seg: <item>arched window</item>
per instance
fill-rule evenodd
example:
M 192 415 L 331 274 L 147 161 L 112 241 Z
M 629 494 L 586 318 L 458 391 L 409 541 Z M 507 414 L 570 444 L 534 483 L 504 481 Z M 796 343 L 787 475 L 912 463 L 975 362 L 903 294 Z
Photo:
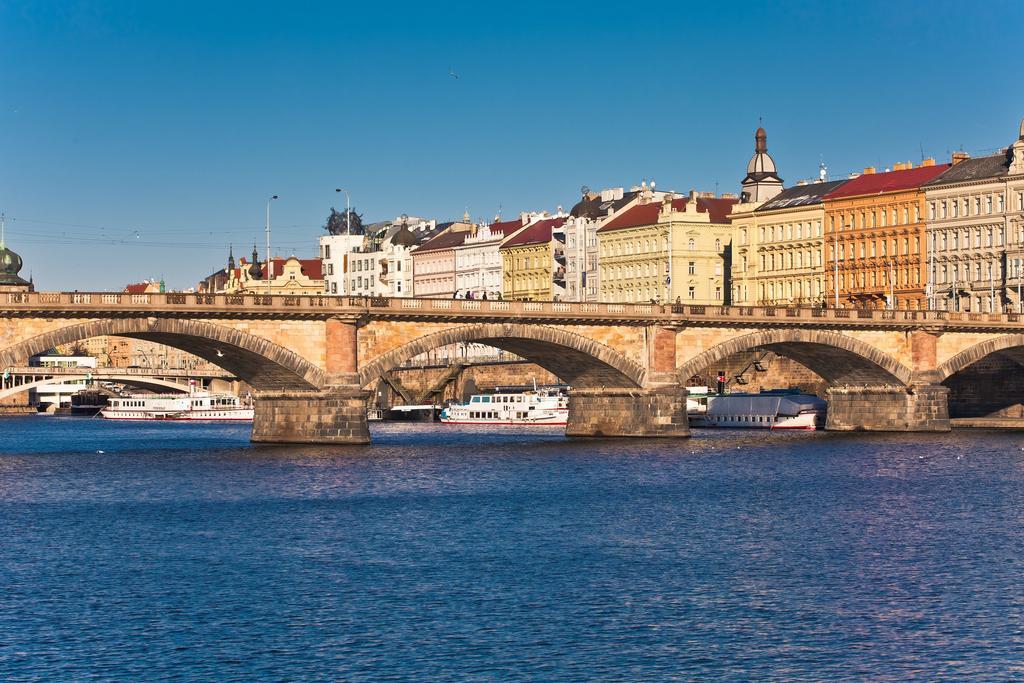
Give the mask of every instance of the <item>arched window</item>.
M 691 239 L 688 240 L 688 250 L 693 251 L 695 250 L 695 240 L 691 238 Z

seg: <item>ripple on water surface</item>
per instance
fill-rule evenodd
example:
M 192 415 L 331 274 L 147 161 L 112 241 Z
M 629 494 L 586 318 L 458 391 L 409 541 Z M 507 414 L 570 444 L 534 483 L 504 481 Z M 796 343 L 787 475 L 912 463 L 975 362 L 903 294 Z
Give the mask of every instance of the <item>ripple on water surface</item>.
M 871 679 L 1014 679 L 1022 676 L 1022 435 L 970 432 L 947 435 L 870 435 L 697 431 L 690 440 L 568 440 L 551 428 L 493 431 L 425 425 L 373 425 L 373 447 L 253 446 L 246 427 L 178 424 L 123 424 L 81 419 L 31 417 L 0 420 L 0 676 L 3 680 L 506 679 Z

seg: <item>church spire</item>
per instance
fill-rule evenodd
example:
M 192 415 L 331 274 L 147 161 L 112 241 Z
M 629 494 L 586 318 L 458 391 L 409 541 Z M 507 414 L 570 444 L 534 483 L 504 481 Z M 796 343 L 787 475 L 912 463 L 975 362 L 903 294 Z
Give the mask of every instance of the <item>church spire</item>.
M 235 260 L 233 254 L 233 245 L 229 245 L 229 255 L 227 263 L 227 267 L 229 271 L 234 270 L 235 268 Z

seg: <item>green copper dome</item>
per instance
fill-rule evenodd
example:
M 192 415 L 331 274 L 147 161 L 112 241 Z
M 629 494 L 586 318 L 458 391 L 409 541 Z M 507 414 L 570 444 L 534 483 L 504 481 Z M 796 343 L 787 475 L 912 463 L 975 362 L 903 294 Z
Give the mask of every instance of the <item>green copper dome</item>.
M 26 286 L 30 284 L 18 275 L 22 268 L 23 264 L 22 258 L 18 254 L 6 247 L 4 242 L 0 239 L 0 285 L 19 285 Z

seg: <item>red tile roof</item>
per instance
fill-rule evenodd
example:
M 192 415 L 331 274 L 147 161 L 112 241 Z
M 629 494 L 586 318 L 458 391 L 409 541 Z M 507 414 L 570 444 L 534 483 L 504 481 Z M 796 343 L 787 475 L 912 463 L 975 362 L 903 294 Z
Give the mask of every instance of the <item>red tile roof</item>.
M 649 203 L 635 206 L 614 218 L 610 222 L 599 228 L 598 232 L 605 232 L 620 229 L 650 225 L 656 224 L 662 205 L 662 201 L 654 201 Z M 729 214 L 733 206 L 740 200 L 727 198 L 697 198 L 697 212 L 710 214 L 710 221 L 714 223 L 727 223 Z M 676 211 L 684 211 L 690 198 L 677 198 L 672 201 L 672 208 Z
M 465 238 L 472 233 L 467 230 L 460 230 L 458 231 L 449 229 L 439 234 L 427 241 L 417 248 L 413 250 L 412 254 L 421 254 L 425 252 L 438 251 L 452 248 L 462 244 Z
M 131 294 L 141 294 L 146 293 L 150 283 L 134 283 L 126 286 L 124 292 Z
M 565 223 L 566 218 L 564 217 L 541 220 L 527 227 L 517 234 L 501 245 L 500 249 L 518 246 L 547 243 L 551 241 L 553 230 L 559 227 Z
M 500 222 L 495 222 L 489 225 L 490 232 L 494 235 L 505 235 L 510 234 L 516 230 L 517 230 L 524 226 L 520 218 L 515 220 Z
M 825 200 L 856 196 L 877 194 L 915 189 L 924 183 L 935 178 L 950 168 L 950 163 L 931 166 L 921 166 L 911 169 L 877 173 L 865 174 L 850 180 L 825 196 Z

